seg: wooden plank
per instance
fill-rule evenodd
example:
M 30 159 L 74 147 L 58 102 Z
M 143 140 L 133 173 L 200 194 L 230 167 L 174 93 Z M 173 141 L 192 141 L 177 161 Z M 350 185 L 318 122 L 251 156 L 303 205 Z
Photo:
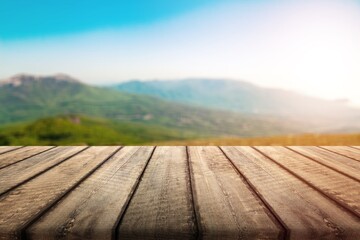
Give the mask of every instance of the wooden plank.
M 32 239 L 49 239 L 70 238 L 93 239 L 111 239 L 112 235 L 112 230 L 116 227 L 119 216 L 121 216 L 150 157 L 154 147 L 125 147 L 112 157 L 93 174 L 77 187 L 67 196 L 36 222 L 27 230 L 27 238 Z
M 335 201 L 349 211 L 360 217 L 360 196 L 359 191 L 360 187 L 360 183 L 346 176 L 307 158 L 283 147 L 255 147 L 274 161 L 293 174 L 301 178 L 316 189 Z
M 41 214 L 50 207 L 60 198 L 90 174 L 118 149 L 118 147 L 91 147 L 70 159 L 62 163 L 41 175 L 0 197 L 0 239 L 15 239 L 20 238 L 21 230 L 29 224 Z
M 350 147 L 344 146 L 320 146 L 323 148 L 341 155 L 346 156 L 350 158 L 355 160 L 360 161 L 360 150 L 355 149 Z
M 305 156 L 310 158 L 319 163 L 329 167 L 346 175 L 360 182 L 360 163 L 357 162 L 350 159 L 334 153 L 328 151 L 314 146 L 305 146 L 301 147 L 295 146 L 289 147 L 289 148 Z
M 29 158 L 24 161 L 19 162 L 2 169 L 0 169 L 0 195 L 21 183 L 27 180 L 53 166 L 84 149 L 86 147 L 57 147 L 37 155 Z
M 16 149 L 21 148 L 21 146 L 0 146 L 0 154 L 6 153 L 7 152 L 12 151 Z
M 360 219 L 346 211 L 341 207 L 318 192 L 296 177 L 280 167 L 272 161 L 250 147 L 221 147 L 224 151 L 238 169 L 253 185 L 259 192 L 285 224 L 289 230 L 290 239 L 360 239 Z
M 22 160 L 43 152 L 52 148 L 51 146 L 39 146 L 37 147 L 26 147 L 18 149 L 14 151 L 8 152 L 0 155 L 0 169 L 12 164 L 13 164 Z
M 189 147 L 190 164 L 193 183 L 194 198 L 197 214 L 197 218 L 201 234 L 204 239 L 273 239 L 280 238 L 283 233 L 281 227 L 269 211 L 249 186 L 234 168 L 218 147 Z
M 145 171 L 138 188 L 132 198 L 119 227 L 119 239 L 189 239 L 195 236 L 195 217 L 192 203 L 191 190 L 187 160 L 186 147 L 157 147 Z

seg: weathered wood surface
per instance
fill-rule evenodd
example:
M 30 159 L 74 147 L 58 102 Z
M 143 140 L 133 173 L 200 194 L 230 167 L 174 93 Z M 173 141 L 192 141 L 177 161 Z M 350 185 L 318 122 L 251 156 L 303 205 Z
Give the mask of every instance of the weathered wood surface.
M 220 147 L 129 147 L 0 147 L 0 239 L 360 239 L 360 150 L 355 147 Z
M 133 197 L 121 222 L 119 229 L 119 235 L 123 238 L 130 238 L 135 237 L 141 239 L 148 238 L 179 239 L 190 238 L 195 235 L 195 221 L 189 177 L 190 177 L 188 168 L 186 151 L 186 147 L 158 147 L 155 151 L 145 171 L 141 181 Z
M 48 171 L 38 177 L 27 182 L 15 189 L 7 193 L 0 198 L 0 229 L 0 237 L 6 239 L 19 237 L 21 232 L 19 231 L 35 219 L 45 210 L 49 207 L 65 194 L 70 189 L 87 176 L 107 159 L 118 147 L 92 147 L 57 166 L 50 171 Z
M 360 182 L 360 163 L 359 163 L 348 158 L 320 148 L 309 146 L 304 147 L 288 147 L 304 156 L 309 158 L 334 170 L 342 173 Z
M 21 161 L 0 170 L 0 195 L 7 191 L 28 180 L 40 173 L 49 169 L 49 168 L 58 164 L 82 150 L 86 147 L 58 147 L 45 152 L 40 154 L 29 158 L 25 161 Z
M 281 230 L 269 211 L 256 194 L 230 163 L 218 147 L 189 147 L 190 163 L 192 171 L 193 185 L 195 206 L 198 213 L 199 228 L 204 238 L 230 238 L 228 239 L 247 238 L 275 239 L 281 234 Z
M 359 217 L 360 217 L 360 183 L 349 177 L 308 158 L 283 147 L 255 147 L 258 149 L 274 161 L 297 177 L 302 179 L 329 198 L 331 198 L 339 204 Z
M 265 200 L 282 221 L 286 228 L 292 231 L 287 233 L 294 239 L 315 239 L 324 238 L 328 239 L 349 238 L 360 238 L 360 231 L 355 227 L 360 225 L 360 219 L 355 217 L 344 210 L 334 202 L 324 197 L 317 191 L 304 182 L 293 175 L 262 154 L 250 147 L 223 147 L 224 152 L 232 160 L 234 164 L 245 176 L 261 194 Z
M 0 155 L 0 169 L 10 165 L 24 160 L 30 157 L 43 152 L 52 148 L 53 147 L 44 146 L 40 146 L 42 147 L 27 147 L 21 148 L 16 151 L 9 151 L 4 153 Z
M 76 236 L 82 236 L 87 239 L 97 239 L 106 238 L 110 240 L 119 217 L 123 212 L 131 194 L 140 178 L 141 173 L 144 169 L 151 154 L 153 147 L 125 147 L 111 158 L 85 181 L 77 187 L 65 198 L 35 223 L 28 231 L 29 235 L 31 239 L 38 239 L 44 237 L 48 239 L 55 239 L 67 237 L 72 238 L 76 238 Z
M 0 146 L 0 154 L 14 150 L 18 149 L 19 148 L 21 147 L 19 146 Z
M 338 154 L 344 156 L 348 158 L 351 158 L 355 160 L 360 161 L 360 149 L 353 148 L 344 146 L 323 146 L 322 148 L 327 150 Z

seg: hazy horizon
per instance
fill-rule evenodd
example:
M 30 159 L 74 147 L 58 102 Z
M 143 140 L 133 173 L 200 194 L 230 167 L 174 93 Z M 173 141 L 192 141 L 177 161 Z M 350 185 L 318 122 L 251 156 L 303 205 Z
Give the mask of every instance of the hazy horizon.
M 194 78 L 229 79 L 246 81 L 262 87 L 279 88 L 331 100 L 342 99 L 349 99 L 352 104 L 360 105 L 360 98 L 358 92 L 360 88 L 360 44 L 360 3 L 354 0 L 336 1 L 231 1 L 185 1 L 181 3 L 164 3 L 156 0 L 118 3 L 107 0 L 101 4 L 94 0 L 85 5 L 78 4 L 72 5 L 67 1 L 62 4 L 49 3 L 37 0 L 32 2 L 28 10 L 18 1 L 4 1 L 0 16 L 0 20 L 5 23 L 0 26 L 0 80 L 19 73 L 26 73 L 40 75 L 51 75 L 55 73 L 64 73 L 91 84 L 101 85 L 137 79 L 142 80 L 169 80 Z M 59 11 L 51 15 L 55 8 Z
M 62 76 L 69 77 L 82 83 L 94 86 L 100 87 L 111 88 L 125 83 L 137 81 L 142 82 L 168 82 L 175 81 L 173 82 L 180 81 L 200 81 L 204 80 L 209 81 L 220 81 L 241 82 L 246 84 L 250 84 L 256 87 L 269 90 L 274 90 L 285 91 L 290 93 L 302 95 L 302 96 L 325 100 L 335 102 L 340 102 L 345 105 L 351 107 L 360 109 L 360 103 L 352 103 L 349 99 L 345 98 L 323 98 L 318 96 L 305 93 L 295 90 L 278 87 L 270 87 L 262 86 L 256 83 L 252 83 L 252 82 L 241 79 L 219 78 L 204 77 L 202 78 L 197 77 L 193 77 L 173 79 L 130 79 L 121 81 L 109 82 L 103 81 L 99 83 L 90 83 L 74 76 L 69 75 L 65 73 L 56 73 L 44 75 L 40 74 L 39 75 L 35 74 L 27 73 L 19 73 L 11 76 L 7 78 L 0 79 L 0 87 L 2 81 L 6 81 L 14 77 L 21 76 L 33 76 L 42 78 L 47 77 Z

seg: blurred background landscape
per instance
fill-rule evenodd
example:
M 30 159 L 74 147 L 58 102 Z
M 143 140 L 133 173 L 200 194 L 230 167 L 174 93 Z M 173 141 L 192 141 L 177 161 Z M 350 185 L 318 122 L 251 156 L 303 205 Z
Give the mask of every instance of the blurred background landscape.
M 18 75 L 0 83 L 0 130 L 0 145 L 101 145 L 126 144 L 207 145 L 211 144 L 240 145 L 259 145 L 282 144 L 293 145 L 316 144 L 325 145 L 342 144 L 349 145 L 358 143 L 360 135 L 360 110 L 336 101 L 327 101 L 282 90 L 261 88 L 251 84 L 237 81 L 196 79 L 173 81 L 154 81 L 146 82 L 132 81 L 106 87 L 97 87 L 85 84 L 66 75 L 59 75 L 42 77 L 27 75 Z
M 0 136 L 0 145 L 360 145 L 360 3 L 356 1 L 253 1 L 211 0 L 171 2 L 158 0 L 142 1 L 102 1 L 92 0 L 85 3 L 66 1 L 54 2 L 37 0 L 29 2 L 4 0 L 0 4 Z

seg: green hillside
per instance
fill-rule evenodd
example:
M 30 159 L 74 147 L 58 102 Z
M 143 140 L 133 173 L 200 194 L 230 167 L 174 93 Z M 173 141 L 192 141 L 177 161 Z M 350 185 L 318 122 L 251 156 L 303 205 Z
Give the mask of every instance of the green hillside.
M 28 123 L 12 124 L 0 127 L 0 145 L 155 145 L 259 145 L 360 145 L 360 134 L 341 134 L 323 135 L 315 134 L 293 135 L 287 135 L 263 137 L 241 138 L 227 138 L 219 137 L 205 138 L 192 131 L 182 131 L 140 123 L 134 123 L 123 121 L 113 121 L 104 119 L 87 117 L 75 115 L 68 115 L 41 119 Z
M 312 145 L 321 146 L 336 146 L 341 145 L 356 146 L 360 146 L 360 133 L 354 133 L 352 134 L 311 134 L 289 135 L 284 135 L 264 137 L 242 138 L 217 138 L 197 139 L 191 140 L 169 141 L 164 141 L 156 142 L 155 145 L 177 146 L 181 145 L 194 146 L 205 146 L 209 145 L 214 146 L 232 146 L 264 146 L 268 145 L 279 146 L 314 146 Z
M 61 75 L 45 77 L 39 77 L 24 75 L 19 75 L 0 83 L 0 125 L 19 122 L 32 121 L 42 118 L 53 116 L 74 114 L 84 116 L 105 118 L 114 121 L 139 123 L 158 128 L 162 128 L 195 133 L 200 137 L 217 136 L 256 136 L 289 133 L 302 131 L 305 126 L 271 117 L 264 117 L 245 115 L 227 111 L 211 110 L 199 107 L 194 107 L 167 101 L 154 97 L 120 92 L 108 89 L 86 85 L 67 76 Z
M 13 124 L 0 127 L 0 145 L 120 145 L 143 144 L 158 141 L 185 140 L 194 139 L 197 135 L 189 131 L 182 131 L 140 123 L 134 123 L 123 121 L 117 121 L 73 115 L 64 116 L 45 118 L 29 123 Z
M 113 87 L 123 92 L 141 94 L 159 97 L 163 99 L 186 104 L 216 109 L 228 110 L 246 114 L 270 115 L 290 119 L 295 119 L 304 123 L 312 125 L 311 131 L 326 132 L 353 132 L 360 131 L 360 109 L 348 107 L 345 101 L 330 101 L 304 95 L 295 92 L 278 89 L 264 88 L 245 82 L 220 79 L 186 79 L 188 80 L 165 81 L 134 81 L 126 82 Z

